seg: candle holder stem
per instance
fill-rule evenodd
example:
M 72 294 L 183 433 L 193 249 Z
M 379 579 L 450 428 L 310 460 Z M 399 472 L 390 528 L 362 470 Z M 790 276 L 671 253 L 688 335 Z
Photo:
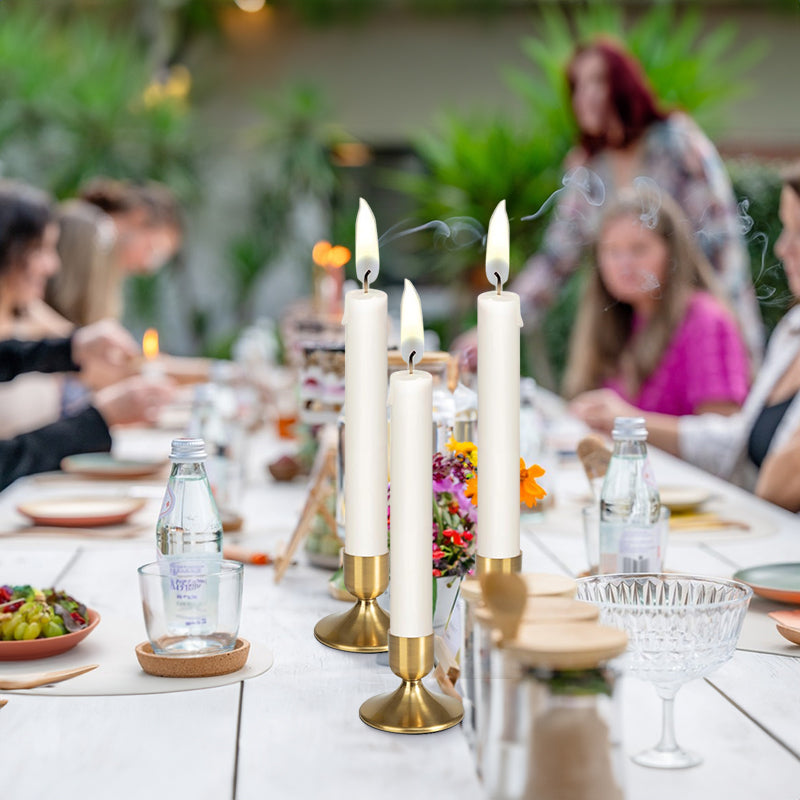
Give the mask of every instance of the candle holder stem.
M 478 555 L 476 559 L 476 570 L 478 577 L 485 574 L 494 573 L 506 574 L 515 573 L 520 573 L 522 564 L 522 555 L 521 553 L 516 556 L 504 558 L 495 558 Z
M 376 598 L 384 592 L 388 585 L 389 553 L 378 556 L 354 556 L 344 552 L 344 580 L 346 589 L 357 598 L 355 604 L 349 611 L 328 616 L 320 620 L 315 627 L 314 634 L 318 641 L 331 648 L 352 652 L 369 653 L 385 652 L 388 648 L 389 615 L 376 603 Z
M 463 707 L 460 701 L 451 697 L 431 692 L 422 684 L 422 680 L 433 668 L 433 635 L 418 637 L 400 637 L 389 634 L 389 665 L 395 674 L 402 679 L 402 684 L 395 691 L 375 696 L 364 702 L 360 708 L 359 715 L 363 722 L 379 730 L 396 733 L 429 733 L 444 730 L 458 724 L 463 717 Z

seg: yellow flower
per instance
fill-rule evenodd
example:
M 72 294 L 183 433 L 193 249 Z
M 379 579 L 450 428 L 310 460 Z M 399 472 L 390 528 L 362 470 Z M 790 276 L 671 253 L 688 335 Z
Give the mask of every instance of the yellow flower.
M 526 504 L 529 508 L 535 506 L 538 500 L 542 499 L 546 496 L 546 492 L 542 487 L 538 485 L 535 479 L 545 475 L 545 470 L 538 465 L 533 464 L 527 469 L 525 464 L 524 459 L 520 458 L 520 502 Z
M 456 441 L 453 437 L 447 443 L 448 448 L 451 452 L 464 454 L 474 466 L 477 466 L 477 447 L 474 443 L 469 441 L 461 442 Z

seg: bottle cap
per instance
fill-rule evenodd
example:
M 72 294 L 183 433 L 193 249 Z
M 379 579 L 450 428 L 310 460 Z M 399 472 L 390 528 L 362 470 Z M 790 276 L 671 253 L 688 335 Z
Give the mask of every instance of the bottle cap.
M 201 438 L 178 438 L 172 440 L 171 446 L 170 459 L 173 462 L 190 462 L 205 461 L 207 457 L 205 441 Z
M 647 439 L 646 420 L 642 417 L 616 417 L 614 421 L 614 426 L 612 432 L 612 437 L 614 440 L 623 439 L 630 439 L 643 441 Z

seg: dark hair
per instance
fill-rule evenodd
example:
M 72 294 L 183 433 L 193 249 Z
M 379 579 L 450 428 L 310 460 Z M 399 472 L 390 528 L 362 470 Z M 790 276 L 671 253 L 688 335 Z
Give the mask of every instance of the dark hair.
M 588 53 L 597 53 L 605 63 L 609 93 L 609 103 L 623 126 L 623 140 L 614 146 L 625 146 L 637 140 L 651 123 L 666 119 L 667 113 L 659 109 L 657 98 L 650 87 L 639 63 L 616 42 L 604 37 L 578 45 L 567 66 L 567 78 L 571 101 L 575 90 L 574 68 L 578 59 Z M 580 143 L 588 155 L 593 155 L 610 145 L 606 135 L 592 136 L 580 131 Z
M 166 225 L 182 232 L 183 226 L 179 206 L 171 190 L 164 184 L 153 182 L 141 185 L 106 177 L 98 177 L 91 180 L 80 189 L 79 198 L 97 207 L 111 215 L 128 213 L 142 209 L 147 215 L 146 225 Z
M 37 246 L 42 239 L 46 226 L 55 220 L 54 209 L 50 196 L 45 192 L 20 182 L 0 179 L 0 273 L 6 272 L 19 263 L 33 247 Z

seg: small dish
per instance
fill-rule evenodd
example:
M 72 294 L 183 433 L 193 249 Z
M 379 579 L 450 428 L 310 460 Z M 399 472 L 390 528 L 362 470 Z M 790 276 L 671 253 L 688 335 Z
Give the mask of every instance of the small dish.
M 100 614 L 91 609 L 87 609 L 89 624 L 84 629 L 54 637 L 16 641 L 0 641 L 0 661 L 14 661 L 44 658 L 61 654 L 73 648 L 84 639 L 96 628 L 100 621 Z
M 662 505 L 667 506 L 672 513 L 682 513 L 695 510 L 710 499 L 712 495 L 711 492 L 701 487 L 684 486 L 674 485 L 659 486 L 659 492 Z
M 32 501 L 18 505 L 17 510 L 38 525 L 65 527 L 92 527 L 122 523 L 131 515 L 145 506 L 146 498 L 102 496 L 94 497 L 64 497 Z
M 166 462 L 162 460 L 155 461 L 132 459 L 117 459 L 109 453 L 98 452 L 78 454 L 66 457 L 60 463 L 62 471 L 85 477 L 101 479 L 134 479 L 146 477 L 156 474 L 164 467 Z
M 747 568 L 737 571 L 732 577 L 750 586 L 755 594 L 768 599 L 795 605 L 800 604 L 800 563 L 778 563 Z
M 800 645 L 800 610 L 786 611 L 769 612 L 768 616 L 777 622 L 776 626 L 779 633 L 790 642 Z
M 145 672 L 159 677 L 182 678 L 196 678 L 223 675 L 238 671 L 246 664 L 251 644 L 246 639 L 238 638 L 233 650 L 217 653 L 187 656 L 171 656 L 155 654 L 149 641 L 143 642 L 136 646 L 136 655 L 140 665 Z

